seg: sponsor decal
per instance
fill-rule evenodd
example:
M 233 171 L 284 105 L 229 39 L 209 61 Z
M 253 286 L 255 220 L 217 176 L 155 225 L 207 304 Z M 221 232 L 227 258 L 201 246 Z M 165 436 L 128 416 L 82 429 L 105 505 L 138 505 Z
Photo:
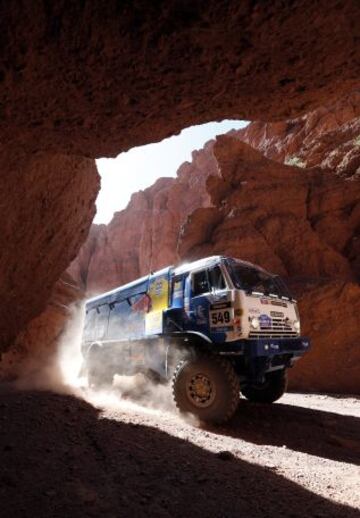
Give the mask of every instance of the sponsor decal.
M 272 319 L 267 315 L 265 314 L 263 314 L 259 316 L 260 327 L 263 328 L 271 327 L 272 323 Z
M 151 309 L 151 299 L 150 297 L 147 293 L 142 296 L 134 303 L 132 304 L 131 309 L 136 312 L 143 312 L 148 313 Z
M 156 279 L 154 290 L 157 297 L 158 295 L 158 297 L 162 294 L 163 288 L 163 280 L 161 279 L 157 280 Z
M 261 299 L 260 300 L 261 304 L 268 305 L 266 304 L 270 304 L 276 306 L 280 306 L 285 308 L 289 306 L 287 304 L 286 302 L 270 300 L 263 298 Z
M 196 307 L 196 324 L 199 325 L 203 325 L 207 323 L 205 312 L 205 308 L 203 306 L 199 305 L 197 306 Z
M 282 318 L 284 317 L 284 313 L 283 312 L 275 311 L 270 311 L 270 315 L 273 317 L 277 317 Z
M 173 293 L 173 300 L 179 300 L 183 298 L 183 290 L 182 283 L 179 281 L 175 283 Z
M 285 302 L 277 301 L 271 301 L 271 304 L 275 306 L 288 307 L 286 303 Z

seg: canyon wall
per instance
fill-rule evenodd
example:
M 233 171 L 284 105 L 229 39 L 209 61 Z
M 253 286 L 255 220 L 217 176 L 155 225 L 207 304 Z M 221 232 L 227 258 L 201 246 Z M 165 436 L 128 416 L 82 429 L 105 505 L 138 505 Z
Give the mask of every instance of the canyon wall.
M 273 161 L 293 167 L 285 169 L 292 172 L 285 181 L 277 183 L 277 191 L 272 191 L 271 173 L 281 169 L 276 163 L 264 160 L 256 153 L 256 160 L 249 149 L 247 158 L 241 160 L 244 170 L 248 167 L 247 159 L 255 169 L 265 170 L 258 180 L 265 183 L 262 190 L 259 183 L 257 190 L 275 199 L 274 205 L 286 202 L 289 207 L 303 204 L 303 213 L 308 200 L 303 197 L 312 194 L 322 213 L 312 217 L 310 226 L 318 241 L 314 258 L 319 254 L 319 267 L 311 270 L 317 276 L 324 260 L 320 255 L 321 241 L 334 251 L 326 249 L 329 259 L 323 268 L 336 270 L 340 263 L 350 265 L 342 268 L 342 272 L 350 268 L 355 276 L 359 275 L 359 243 L 356 226 L 358 222 L 358 209 L 354 209 L 352 215 L 335 207 L 342 197 L 356 196 L 360 162 L 360 93 L 357 91 L 334 104 L 327 105 L 296 119 L 277 123 L 252 122 L 245 129 L 229 131 L 225 153 L 218 144 L 216 157 L 214 153 L 215 140 L 210 141 L 200 150 L 192 152 L 192 162 L 186 162 L 179 167 L 176 178 L 161 178 L 149 188 L 134 194 L 126 209 L 116 213 L 109 225 L 92 225 L 90 236 L 69 271 L 89 294 L 105 290 L 144 274 L 152 269 L 178 262 L 185 254 L 184 244 L 194 240 L 194 246 L 210 238 L 208 229 L 202 228 L 198 235 L 188 223 L 195 217 L 198 208 L 208 208 L 203 222 L 224 219 L 214 208 L 217 195 L 211 184 L 221 178 L 222 171 L 219 164 L 219 156 L 228 169 L 237 165 L 230 162 L 238 157 L 236 140 L 248 143 Z M 285 268 L 278 256 L 274 258 L 275 242 L 267 248 L 263 240 L 261 249 L 267 250 L 259 260 L 269 262 L 268 267 L 285 273 Z M 302 199 L 297 185 L 287 188 L 291 178 L 302 183 Z M 306 165 L 302 158 L 311 147 L 311 167 Z M 312 253 L 304 241 L 303 256 Z M 231 185 L 235 193 L 240 194 L 241 185 Z M 252 205 L 263 205 L 264 200 L 258 199 Z M 233 235 L 227 232 L 228 237 L 230 243 Z M 294 266 L 290 274 L 297 274 Z M 331 160 L 336 157 L 337 167 Z M 249 196 L 252 200 L 255 194 L 250 192 Z M 346 254 L 345 262 L 340 256 Z M 242 252 L 247 253 L 248 246 Z M 234 219 L 234 211 L 230 219 Z
M 89 236 L 79 255 L 69 268 L 70 273 L 88 294 L 93 294 L 131 280 L 153 269 L 161 268 L 178 260 L 177 249 L 179 238 L 179 230 L 187 218 L 197 207 L 210 205 L 210 197 L 206 189 L 206 182 L 208 175 L 217 174 L 217 164 L 212 152 L 213 141 L 209 141 L 202 150 L 192 152 L 192 163 L 186 162 L 181 165 L 177 173 L 177 178 L 160 178 L 149 189 L 133 194 L 126 209 L 114 214 L 112 221 L 107 225 L 92 225 Z
M 280 120 L 304 113 L 326 101 L 352 91 L 359 82 L 359 36 L 360 4 L 353 0 L 332 0 L 285 2 L 200 2 L 150 2 L 123 3 L 113 0 L 106 2 L 35 1 L 31 2 L 3 2 L 0 8 L 0 173 L 2 185 L 0 196 L 1 273 L 0 352 L 5 351 L 18 335 L 48 304 L 54 286 L 85 240 L 94 211 L 94 200 L 99 187 L 93 158 L 115 155 L 134 146 L 161 140 L 190 125 L 226 118 Z M 162 243 L 164 252 L 153 261 L 157 249 L 157 239 L 148 240 L 148 231 L 142 233 L 144 256 L 139 258 L 137 270 L 154 265 L 159 257 L 168 263 L 173 253 L 174 229 L 185 208 L 179 207 L 174 213 L 174 227 L 166 230 Z M 167 202 L 166 186 L 160 184 L 155 208 L 158 215 L 151 219 L 152 228 L 163 227 L 161 215 Z M 141 196 L 133 202 L 139 213 L 153 204 Z M 109 276 L 115 271 L 120 275 L 122 268 L 116 263 L 110 267 Z M 128 265 L 136 262 L 129 251 Z
M 133 195 L 127 209 L 115 214 L 109 225 L 93 226 L 89 240 L 69 270 L 90 294 L 108 289 L 165 265 L 217 253 L 232 255 L 257 263 L 284 276 L 298 297 L 302 315 L 304 333 L 312 337 L 314 349 L 292 372 L 292 386 L 300 389 L 360 392 L 360 358 L 357 349 L 358 332 L 356 324 L 360 300 L 357 282 L 360 276 L 360 251 L 358 234 L 360 223 L 360 183 L 357 163 L 360 159 L 359 132 L 359 94 L 355 93 L 341 101 L 294 120 L 281 123 L 252 123 L 246 128 L 208 142 L 202 150 L 194 152 L 192 162 L 180 166 L 177 179 L 160 179 L 150 188 Z M 312 168 L 303 162 L 307 149 L 311 149 Z M 335 155 L 339 167 L 328 167 Z M 242 142 L 254 144 L 261 152 Z
M 1 296 L 0 315 L 0 352 L 5 350 L 26 324 L 46 307 L 54 286 L 70 262 L 77 254 L 81 244 L 85 239 L 95 213 L 95 201 L 99 187 L 99 178 L 94 160 L 73 156 L 41 152 L 35 153 L 29 158 L 21 150 L 6 160 L 3 155 L 0 161 L 0 170 L 6 170 L 8 174 L 2 181 L 0 195 L 0 212 L 4 215 L 0 219 L 0 241 L 1 245 L 0 264 L 0 292 Z
M 219 4 L 216 0 L 184 2 L 172 0 L 154 2 L 68 2 L 64 0 L 45 2 L 35 0 L 31 2 L 4 2 L 1 8 L 2 34 L 0 44 L 0 141 L 7 146 L 18 142 L 29 154 L 38 149 L 90 157 L 111 156 L 135 146 L 161 140 L 190 125 L 228 118 L 248 120 L 283 120 L 309 111 L 314 107 L 351 91 L 359 84 L 360 61 L 359 46 L 360 6 L 356 0 L 320 0 L 315 3 L 310 0 L 262 2 L 228 0 Z
M 208 178 L 207 186 L 215 207 L 197 209 L 185 225 L 179 247 L 179 256 L 189 259 L 220 253 L 245 259 L 282 274 L 299 300 L 303 334 L 312 337 L 313 349 L 290 373 L 291 388 L 316 391 L 316 390 L 351 393 L 360 393 L 360 361 L 358 316 L 360 309 L 360 289 L 356 281 L 359 276 L 359 250 L 351 245 L 357 243 L 360 223 L 360 181 L 351 178 L 341 179 L 328 170 L 315 168 L 303 169 L 278 163 L 268 159 L 246 144 L 232 137 L 218 137 L 213 151 L 219 165 L 221 176 Z

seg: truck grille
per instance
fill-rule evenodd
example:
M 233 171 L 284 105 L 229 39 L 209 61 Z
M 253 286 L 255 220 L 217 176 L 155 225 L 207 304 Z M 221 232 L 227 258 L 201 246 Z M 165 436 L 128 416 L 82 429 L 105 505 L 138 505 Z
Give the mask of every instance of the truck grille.
M 272 338 L 281 337 L 297 337 L 300 335 L 294 330 L 293 330 L 290 324 L 288 324 L 284 318 L 272 318 L 270 324 L 266 325 L 262 323 L 260 324 L 260 328 L 255 330 L 250 331 L 249 336 L 251 338 L 257 338 L 268 337 Z

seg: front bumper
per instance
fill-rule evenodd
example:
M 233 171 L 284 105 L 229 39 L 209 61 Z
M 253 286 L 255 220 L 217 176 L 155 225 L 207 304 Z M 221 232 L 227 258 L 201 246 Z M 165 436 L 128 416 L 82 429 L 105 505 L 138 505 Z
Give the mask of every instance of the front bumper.
M 310 339 L 306 337 L 300 337 L 296 338 L 266 338 L 242 340 L 227 344 L 226 348 L 222 348 L 220 354 L 233 357 L 234 361 L 239 373 L 245 375 L 247 379 L 257 382 L 262 382 L 266 373 L 275 370 L 289 368 L 310 349 Z
M 249 358 L 267 357 L 270 358 L 281 355 L 295 357 L 299 357 L 305 354 L 311 347 L 310 339 L 307 337 L 289 338 L 283 337 L 285 338 L 264 338 L 240 340 L 233 342 L 222 344 L 221 348 L 223 353 L 242 355 Z
M 306 337 L 301 337 L 297 338 L 264 338 L 252 340 L 245 340 L 246 343 L 244 347 L 244 354 L 251 357 L 270 357 L 280 355 L 284 355 L 301 356 L 307 352 L 310 348 L 310 339 Z

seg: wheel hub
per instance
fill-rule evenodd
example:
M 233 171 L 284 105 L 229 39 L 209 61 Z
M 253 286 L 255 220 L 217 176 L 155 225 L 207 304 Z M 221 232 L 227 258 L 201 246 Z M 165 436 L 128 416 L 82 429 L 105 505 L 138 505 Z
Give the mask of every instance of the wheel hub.
M 216 393 L 215 386 L 209 378 L 205 374 L 198 373 L 191 378 L 187 386 L 187 394 L 190 401 L 197 407 L 203 408 L 211 405 L 215 398 Z

